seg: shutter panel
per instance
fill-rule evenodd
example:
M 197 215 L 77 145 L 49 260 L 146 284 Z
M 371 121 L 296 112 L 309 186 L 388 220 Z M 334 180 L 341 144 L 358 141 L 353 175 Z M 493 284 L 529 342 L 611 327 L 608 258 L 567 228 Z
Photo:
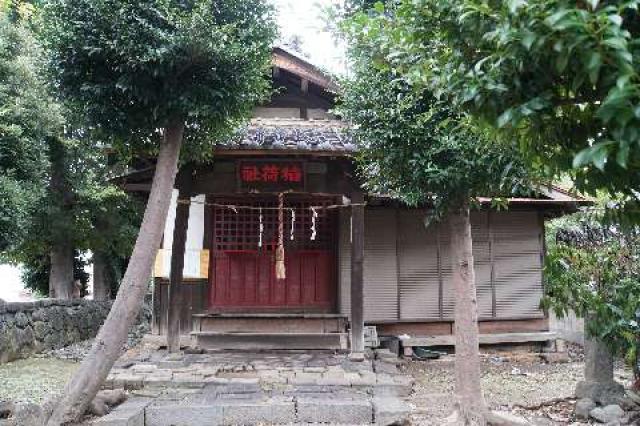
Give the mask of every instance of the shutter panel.
M 367 208 L 365 212 L 365 239 L 364 262 L 364 313 L 365 321 L 398 320 L 398 305 L 397 300 L 398 296 L 396 243 L 397 239 L 396 228 L 397 221 L 396 214 L 396 209 L 384 208 Z
M 541 242 L 541 231 L 537 212 L 527 212 L 508 211 L 491 213 L 491 225 L 493 233 L 495 288 L 496 292 L 496 318 L 533 318 L 544 317 L 538 305 L 543 294 L 542 279 Z
M 476 287 L 476 291 L 478 304 L 478 318 L 491 318 L 493 314 L 493 295 L 491 277 L 491 246 L 489 230 L 489 213 L 486 211 L 473 211 L 471 215 L 472 241 Z
M 442 318 L 448 320 L 454 320 L 455 302 L 455 294 L 453 286 L 453 266 L 451 256 L 451 247 L 450 226 L 448 220 L 444 219 L 440 223 L 439 241 L 441 261 L 441 270 L 443 283 L 442 290 Z
M 351 308 L 350 301 L 351 256 L 351 215 L 349 209 L 340 209 L 339 238 L 339 245 L 338 249 L 339 253 L 339 285 L 340 307 L 340 313 L 349 317 Z
M 397 296 L 398 286 L 397 282 L 396 225 L 396 209 L 365 208 L 365 244 L 363 272 L 364 276 L 364 311 L 365 321 L 396 320 L 398 315 Z M 351 303 L 350 295 L 351 269 L 351 217 L 349 209 L 343 209 L 340 216 L 339 261 L 340 312 L 345 315 L 350 315 Z
M 401 319 L 410 320 L 439 319 L 439 279 L 437 244 L 438 224 L 431 224 L 429 228 L 425 227 L 424 222 L 426 211 L 422 210 L 399 210 L 398 246 L 399 277 L 400 297 L 400 309 Z

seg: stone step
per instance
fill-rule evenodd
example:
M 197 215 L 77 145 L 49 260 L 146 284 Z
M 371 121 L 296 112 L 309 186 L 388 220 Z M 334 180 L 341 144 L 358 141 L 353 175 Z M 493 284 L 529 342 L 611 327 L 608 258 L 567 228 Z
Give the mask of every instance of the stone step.
M 356 425 L 383 425 L 400 424 L 408 418 L 412 408 L 402 400 L 395 398 L 374 398 L 350 397 L 326 395 L 319 397 L 273 398 L 258 400 L 235 400 L 220 401 L 210 404 L 193 404 L 175 403 L 152 405 L 146 408 L 144 426 L 154 426 L 245 425 L 287 425 L 298 424 L 303 425 L 323 423 L 333 425 L 343 424 Z
M 348 333 L 289 333 L 285 332 L 269 333 L 252 332 L 248 333 L 238 332 L 223 332 L 197 331 L 191 333 L 196 340 L 196 345 L 200 348 L 207 350 L 222 350 L 226 349 L 245 350 L 340 350 L 346 350 L 348 346 Z
M 343 316 L 331 314 L 258 314 L 199 314 L 193 316 L 193 331 L 227 332 L 240 333 L 337 333 L 346 332 L 347 324 L 347 319 Z

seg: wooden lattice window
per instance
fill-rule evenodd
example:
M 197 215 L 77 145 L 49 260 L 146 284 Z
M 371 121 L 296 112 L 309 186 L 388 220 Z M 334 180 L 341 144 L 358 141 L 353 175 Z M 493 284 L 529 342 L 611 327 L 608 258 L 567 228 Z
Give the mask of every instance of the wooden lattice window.
M 278 222 L 277 201 L 274 196 L 273 200 L 240 201 L 236 199 L 217 199 L 213 208 L 213 241 L 214 249 L 218 251 L 275 251 L 278 239 Z M 333 249 L 336 220 L 336 209 L 316 209 L 318 216 L 316 220 L 316 239 L 311 241 L 313 212 L 310 207 L 323 207 L 336 203 L 331 199 L 314 199 L 291 201 L 285 199 L 284 224 L 284 237 L 285 249 L 306 250 L 326 250 Z M 260 238 L 260 214 L 259 207 L 263 207 L 262 214 L 263 231 L 262 236 L 262 247 L 259 246 Z M 224 206 L 251 206 L 254 209 L 247 209 L 239 208 L 235 211 Z M 292 216 L 291 211 L 295 212 L 295 218 L 293 230 L 293 239 L 291 239 Z

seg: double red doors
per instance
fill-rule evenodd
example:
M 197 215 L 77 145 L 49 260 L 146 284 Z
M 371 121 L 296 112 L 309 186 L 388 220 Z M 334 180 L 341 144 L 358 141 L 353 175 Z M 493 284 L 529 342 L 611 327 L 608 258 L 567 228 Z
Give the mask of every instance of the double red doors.
M 282 223 L 284 238 L 286 279 L 275 279 L 275 253 L 277 245 L 279 225 L 276 196 L 249 201 L 242 199 L 217 199 L 213 208 L 212 219 L 213 223 L 212 254 L 210 277 L 211 290 L 209 303 L 210 309 L 253 312 L 271 310 L 297 312 L 330 312 L 334 310 L 336 298 L 335 229 L 337 223 L 335 210 L 311 207 L 321 207 L 334 203 L 329 199 L 295 199 L 291 195 L 285 198 L 284 219 Z M 314 223 L 314 210 L 317 215 Z

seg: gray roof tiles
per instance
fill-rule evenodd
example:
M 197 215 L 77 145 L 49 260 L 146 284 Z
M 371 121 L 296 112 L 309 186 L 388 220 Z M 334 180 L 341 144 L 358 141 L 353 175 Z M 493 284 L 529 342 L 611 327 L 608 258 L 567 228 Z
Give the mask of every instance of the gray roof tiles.
M 345 124 L 336 120 L 290 120 L 265 119 L 261 120 L 253 120 L 251 124 L 238 132 L 236 137 L 229 142 L 217 145 L 219 149 L 238 150 L 246 149 L 251 150 L 283 150 L 321 152 L 334 152 L 347 154 L 355 151 L 356 147 L 351 138 L 347 133 Z

